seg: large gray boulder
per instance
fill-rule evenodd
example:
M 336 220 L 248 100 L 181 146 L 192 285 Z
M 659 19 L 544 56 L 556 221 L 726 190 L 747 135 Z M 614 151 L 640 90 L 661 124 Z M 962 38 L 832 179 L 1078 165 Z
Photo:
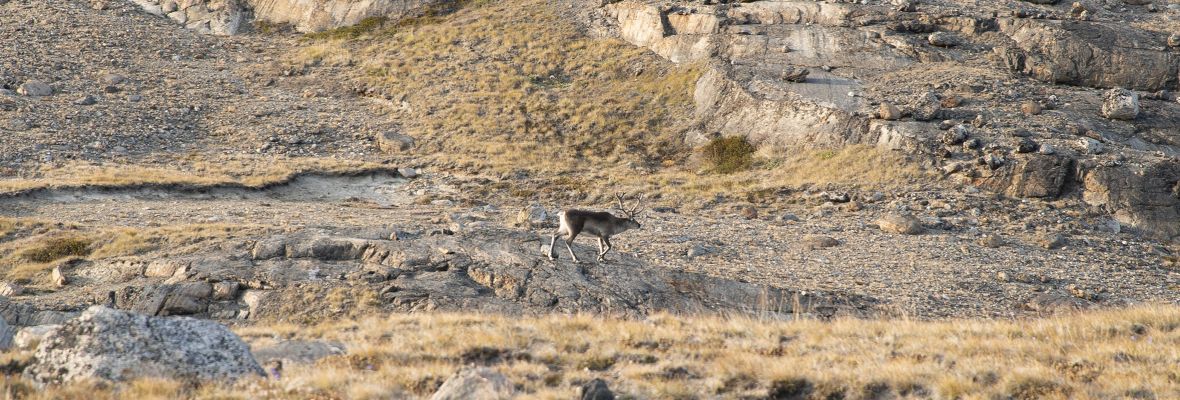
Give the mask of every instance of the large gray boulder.
M 113 381 L 125 381 L 143 377 L 153 377 L 186 381 L 231 380 L 246 376 L 263 376 L 263 371 L 250 352 L 249 347 L 224 326 L 214 322 L 183 317 L 168 318 L 148 316 L 121 311 L 102 306 L 93 306 L 74 319 L 47 335 L 37 347 L 34 363 L 25 370 L 26 377 L 41 383 L 67 383 L 93 379 Z

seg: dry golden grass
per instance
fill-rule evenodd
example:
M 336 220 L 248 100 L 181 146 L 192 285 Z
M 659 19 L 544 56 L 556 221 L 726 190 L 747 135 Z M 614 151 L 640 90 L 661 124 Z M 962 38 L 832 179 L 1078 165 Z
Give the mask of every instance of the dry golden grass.
M 53 188 L 91 186 L 116 186 L 150 184 L 183 184 L 194 185 L 239 184 L 250 186 L 260 186 L 289 179 L 292 175 L 310 172 L 343 173 L 381 167 L 380 164 L 361 161 L 327 158 L 284 158 L 230 157 L 215 159 L 207 159 L 194 155 L 178 161 L 167 167 L 135 165 L 100 165 L 77 163 L 39 170 L 35 177 L 0 180 L 0 193 L 42 188 Z
M 317 35 L 292 61 L 306 64 L 348 66 L 356 79 L 381 90 L 394 99 L 392 108 L 407 118 L 406 132 L 418 140 L 417 152 L 441 164 L 541 171 L 574 171 L 593 165 L 659 162 L 666 158 L 681 158 L 684 149 L 678 130 L 685 125 L 691 108 L 691 93 L 699 72 L 695 66 L 675 66 L 646 51 L 614 39 L 590 38 L 579 32 L 571 21 L 556 14 L 547 0 L 516 0 L 512 1 L 467 1 L 456 11 L 427 18 L 397 21 L 338 34 Z
M 622 398 L 684 399 L 689 398 L 828 398 L 1042 399 L 1177 398 L 1180 394 L 1180 308 L 1173 305 L 1141 307 L 1017 321 L 967 320 L 924 322 L 901 320 L 771 321 L 737 317 L 698 317 L 655 315 L 639 321 L 582 315 L 515 318 L 499 316 L 442 314 L 396 315 L 312 326 L 285 325 L 239 328 L 238 332 L 250 341 L 276 337 L 340 341 L 350 349 L 347 355 L 326 358 L 313 365 L 288 365 L 279 380 L 186 388 L 159 381 L 131 384 L 132 391 L 169 397 L 228 398 L 350 398 L 426 397 L 452 373 L 466 364 L 486 364 L 504 373 L 523 390 L 522 398 L 573 399 L 577 385 L 594 377 L 603 377 Z M 73 388 L 54 388 L 52 398 L 83 398 L 92 394 Z M 111 397 L 100 389 L 94 396 Z
M 49 269 L 59 263 L 78 258 L 96 259 L 136 255 L 163 249 L 169 254 L 180 254 L 201 249 L 202 242 L 261 234 L 265 231 L 264 227 L 249 225 L 212 224 L 192 224 L 145 228 L 109 227 L 94 228 L 21 219 L 0 218 L 0 277 L 22 283 L 37 285 L 46 283 Z M 63 240 L 69 240 L 70 247 L 62 249 Z

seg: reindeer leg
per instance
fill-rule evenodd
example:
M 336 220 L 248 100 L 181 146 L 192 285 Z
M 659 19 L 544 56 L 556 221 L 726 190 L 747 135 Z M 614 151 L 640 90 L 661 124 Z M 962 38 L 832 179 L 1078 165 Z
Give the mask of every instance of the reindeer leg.
M 599 237 L 601 238 L 598 238 L 598 242 L 599 248 L 597 260 L 599 262 L 603 262 L 605 261 L 604 256 L 606 252 L 605 247 L 606 249 L 606 246 L 603 238 Z
M 558 236 L 560 236 L 564 233 L 566 233 L 564 229 L 559 228 L 557 232 L 553 235 L 552 235 L 548 253 L 547 255 L 550 260 L 556 260 L 557 258 L 556 252 L 554 247 Z
M 612 246 L 609 240 L 609 238 L 602 238 L 601 240 L 605 245 L 605 249 L 602 250 L 600 255 L 599 257 L 600 261 L 604 262 L 606 261 L 605 256 L 612 248 Z
M 577 234 L 571 232 L 568 238 L 565 242 L 567 248 L 575 264 L 580 263 L 573 250 L 572 249 L 572 244 L 577 235 Z

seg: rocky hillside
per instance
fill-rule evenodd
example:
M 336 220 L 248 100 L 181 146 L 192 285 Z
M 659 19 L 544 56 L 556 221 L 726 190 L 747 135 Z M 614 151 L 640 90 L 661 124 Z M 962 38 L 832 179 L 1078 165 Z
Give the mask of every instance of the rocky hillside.
M 595 379 L 635 398 L 1165 397 L 1175 393 L 1174 358 L 1149 344 L 1171 341 L 1180 290 L 1177 18 L 1180 6 L 1081 1 L 1075 5 L 982 1 L 247 1 L 0 0 L 0 346 L 11 392 L 36 398 L 32 385 L 52 383 L 45 397 L 152 393 L 210 398 L 226 391 L 305 398 L 426 397 L 438 390 L 462 398 L 467 385 L 453 382 L 486 382 L 494 393 L 565 399 Z M 578 263 L 547 259 L 558 213 L 567 208 L 610 209 L 616 192 L 642 200 L 641 227 L 614 237 L 607 261 Z M 789 359 L 833 374 L 788 374 L 758 366 Z M 585 262 L 597 248 L 588 234 L 572 245 Z M 84 382 L 89 377 L 128 382 L 109 392 Z M 165 355 L 177 338 L 209 339 Z M 122 375 L 153 364 L 159 376 Z M 984 364 L 1018 363 L 1025 367 L 1001 372 Z M 144 336 L 90 334 L 145 330 Z M 1135 371 L 1151 371 L 1152 381 L 1134 380 Z M 586 342 L 559 342 L 587 331 Z M 970 341 L 979 351 L 950 349 Z
M 704 63 L 709 66 L 697 83 L 694 95 L 698 124 L 686 139 L 698 143 L 714 135 L 743 135 L 758 145 L 788 151 L 802 147 L 827 147 L 865 144 L 921 155 L 958 181 L 1012 196 L 1030 198 L 1078 198 L 1147 235 L 1169 238 L 1180 234 L 1180 165 L 1176 164 L 1180 107 L 1174 94 L 1180 83 L 1180 3 L 1143 1 L 1017 2 L 930 1 L 856 2 L 766 1 L 744 2 L 612 2 L 602 8 L 602 24 L 622 38 L 677 63 Z

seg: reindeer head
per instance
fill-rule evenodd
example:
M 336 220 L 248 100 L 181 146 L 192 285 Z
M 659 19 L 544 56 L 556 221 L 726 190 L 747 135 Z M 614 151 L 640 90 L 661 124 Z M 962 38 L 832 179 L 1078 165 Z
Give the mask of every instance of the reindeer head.
M 625 206 L 623 198 L 626 193 L 619 193 L 614 195 L 618 203 L 618 209 L 625 214 L 624 226 L 628 229 L 638 229 L 642 227 L 636 220 L 639 214 L 639 207 L 642 202 L 642 198 L 637 199 L 635 206 L 629 209 Z

